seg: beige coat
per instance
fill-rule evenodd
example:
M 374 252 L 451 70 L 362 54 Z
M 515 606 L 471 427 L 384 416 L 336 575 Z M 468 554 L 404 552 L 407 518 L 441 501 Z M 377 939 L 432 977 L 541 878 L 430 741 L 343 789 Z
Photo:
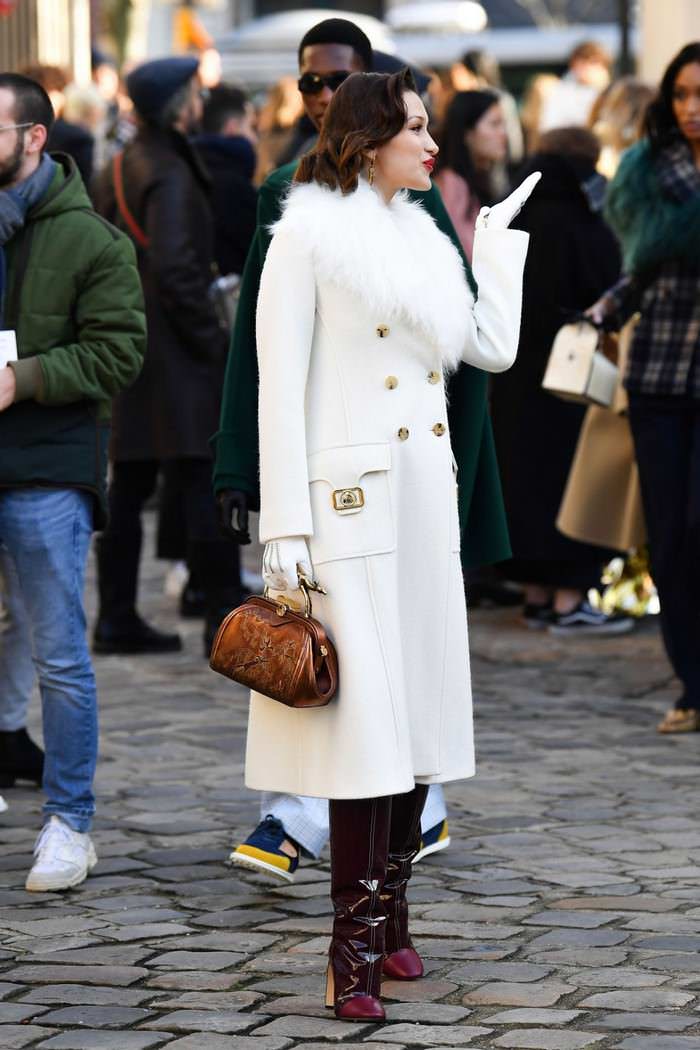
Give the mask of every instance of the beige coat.
M 626 392 L 620 380 L 611 410 L 591 405 L 585 416 L 557 520 L 558 529 L 570 538 L 621 551 L 640 548 L 648 541 L 633 439 L 627 414 L 628 402 Z M 631 340 L 639 315 L 634 315 L 621 330 L 618 342 L 618 364 L 621 376 L 625 374 Z
M 261 695 L 252 694 L 245 782 L 252 788 L 331 798 L 371 797 L 406 792 L 414 785 L 468 777 L 475 773 L 466 613 L 459 552 L 460 540 L 454 468 L 447 425 L 444 374 L 461 360 L 495 371 L 511 366 L 518 343 L 522 275 L 528 235 L 508 230 L 479 232 L 475 249 L 475 273 L 481 292 L 475 306 L 457 251 L 419 205 L 400 197 L 387 206 L 364 181 L 356 193 L 344 197 L 314 184 L 294 187 L 273 237 L 262 276 L 257 319 L 260 376 L 261 542 L 287 536 L 307 536 L 315 574 L 328 593 L 314 600 L 314 613 L 330 631 L 339 654 L 340 689 L 327 708 L 295 712 Z

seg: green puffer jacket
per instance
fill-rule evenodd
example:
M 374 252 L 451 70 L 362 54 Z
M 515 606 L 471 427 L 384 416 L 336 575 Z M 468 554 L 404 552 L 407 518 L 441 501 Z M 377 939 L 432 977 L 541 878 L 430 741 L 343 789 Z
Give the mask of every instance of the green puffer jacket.
M 8 278 L 4 322 L 6 328 L 16 330 L 19 360 L 13 365 L 17 383 L 16 402 L 0 414 L 0 487 L 50 486 L 80 488 L 96 496 L 96 528 L 104 522 L 107 450 L 112 397 L 132 383 L 140 371 L 145 347 L 145 314 L 134 249 L 128 238 L 95 214 L 73 160 L 57 153 L 58 169 L 44 199 L 28 212 L 24 227 L 6 245 Z

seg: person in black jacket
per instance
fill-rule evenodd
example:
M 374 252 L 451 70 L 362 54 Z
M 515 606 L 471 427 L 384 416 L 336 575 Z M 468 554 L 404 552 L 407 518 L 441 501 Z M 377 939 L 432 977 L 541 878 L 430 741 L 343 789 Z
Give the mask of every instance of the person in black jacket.
M 230 85 L 221 84 L 211 89 L 205 103 L 201 126 L 203 132 L 194 139 L 194 144 L 204 161 L 212 180 L 211 204 L 215 225 L 215 254 L 219 272 L 241 274 L 256 227 L 257 192 L 252 183 L 256 165 L 256 151 L 257 137 L 254 127 L 254 108 L 243 90 Z
M 529 627 L 549 628 L 555 634 L 618 633 L 634 626 L 629 617 L 607 616 L 590 606 L 586 591 L 599 584 L 603 564 L 614 553 L 569 539 L 557 531 L 555 524 L 586 407 L 561 400 L 540 387 L 555 335 L 562 325 L 586 308 L 620 274 L 621 258 L 616 239 L 601 217 L 606 180 L 595 172 L 600 146 L 594 135 L 586 129 L 571 126 L 543 134 L 537 154 L 530 158 L 521 176 L 538 169 L 544 174 L 537 194 L 528 202 L 514 224 L 532 235 L 524 277 L 523 309 L 519 348 L 515 365 L 507 372 L 494 377 L 492 387 L 492 416 L 514 560 L 503 564 L 502 574 L 525 585 L 525 621 Z
M 96 189 L 97 210 L 131 235 L 138 248 L 139 269 L 144 289 L 148 329 L 148 345 L 144 368 L 136 383 L 116 399 L 114 407 L 113 476 L 109 499 L 110 521 L 98 544 L 100 611 L 93 638 L 96 653 L 128 653 L 169 651 L 181 648 L 180 636 L 153 629 L 136 613 L 136 601 L 141 542 L 141 509 L 155 488 L 159 472 L 165 465 L 183 495 L 182 503 L 190 566 L 196 569 L 206 595 L 207 617 L 205 640 L 211 636 L 223 613 L 239 601 L 236 579 L 228 579 L 226 567 L 231 564 L 230 543 L 220 537 L 211 490 L 211 454 L 208 440 L 217 427 L 228 339 L 208 296 L 214 261 L 214 222 L 210 205 L 210 179 L 187 136 L 201 120 L 202 104 L 196 58 L 180 57 L 150 61 L 132 71 L 126 85 L 139 118 L 139 133 L 104 173 Z

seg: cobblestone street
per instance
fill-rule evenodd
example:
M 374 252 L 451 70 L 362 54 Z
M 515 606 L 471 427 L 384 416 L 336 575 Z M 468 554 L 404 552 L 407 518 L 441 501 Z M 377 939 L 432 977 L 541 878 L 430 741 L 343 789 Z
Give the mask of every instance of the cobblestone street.
M 245 692 L 210 672 L 202 655 L 200 621 L 181 623 L 186 652 L 162 657 L 96 658 L 101 704 L 101 756 L 97 784 L 99 810 L 93 834 L 100 863 L 84 886 L 69 894 L 28 895 L 23 888 L 40 819 L 41 793 L 25 788 L 5 792 L 10 809 L 0 817 L 0 1049 L 62 1050 L 277 1050 L 341 1045 L 347 1050 L 392 1050 L 425 1046 L 559 1050 L 700 1050 L 700 821 L 697 816 L 698 734 L 663 739 L 653 728 L 675 694 L 653 620 L 623 638 L 565 641 L 523 629 L 511 610 L 471 614 L 478 776 L 447 788 L 452 847 L 418 865 L 411 886 L 413 933 L 429 972 L 422 982 L 384 984 L 387 1025 L 339 1023 L 322 1006 L 322 993 L 329 926 L 328 858 L 301 864 L 293 886 L 265 883 L 224 866 L 227 853 L 258 820 L 258 798 L 242 786 L 246 701 Z M 163 596 L 164 565 L 149 560 L 144 567 L 142 612 L 161 626 L 176 624 L 175 602 Z M 40 736 L 37 703 L 29 729 Z

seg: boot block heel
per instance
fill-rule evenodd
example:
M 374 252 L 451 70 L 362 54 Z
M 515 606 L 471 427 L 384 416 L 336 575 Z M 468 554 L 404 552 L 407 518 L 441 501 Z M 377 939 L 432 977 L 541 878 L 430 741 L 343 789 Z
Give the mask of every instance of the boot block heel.
M 335 986 L 334 977 L 331 965 L 328 965 L 326 977 L 326 984 L 325 1007 L 328 1008 L 333 1008 L 335 1004 Z
M 420 978 L 424 975 L 424 969 L 422 961 L 416 950 L 411 947 L 407 947 L 396 951 L 386 956 L 383 965 L 383 976 L 395 980 L 414 980 Z

